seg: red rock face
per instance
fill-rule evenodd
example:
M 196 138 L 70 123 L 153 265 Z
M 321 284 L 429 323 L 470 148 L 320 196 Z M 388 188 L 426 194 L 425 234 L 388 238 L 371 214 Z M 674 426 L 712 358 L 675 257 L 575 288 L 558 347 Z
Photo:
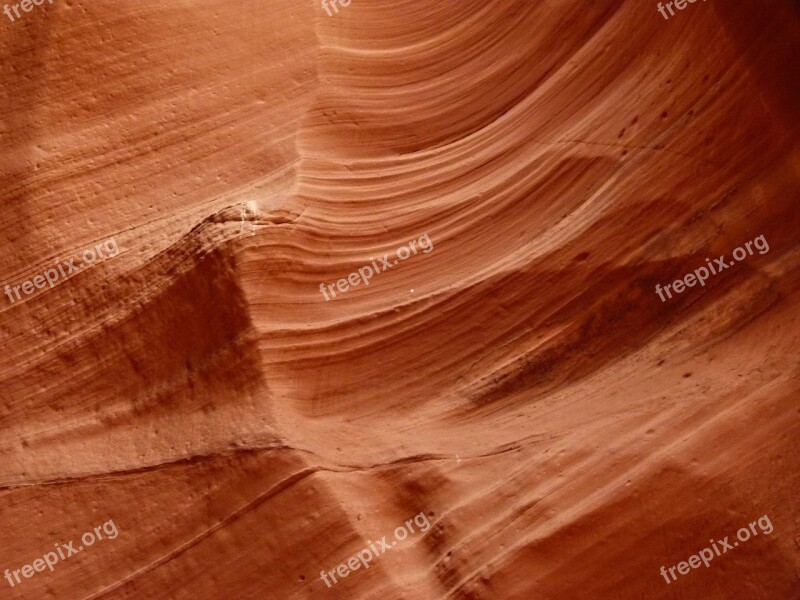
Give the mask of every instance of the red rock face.
M 798 339 L 800 154 L 798 147 L 800 12 L 790 0 L 675 2 L 666 20 L 653 2 L 614 0 L 352 1 L 349 5 L 267 1 L 129 2 L 57 0 L 21 6 L 19 19 L 0 16 L 2 184 L 0 294 L 0 572 L 3 598 L 551 599 L 800 598 Z M 49 282 L 44 275 L 110 240 L 119 248 Z M 704 276 L 719 257 L 730 266 Z

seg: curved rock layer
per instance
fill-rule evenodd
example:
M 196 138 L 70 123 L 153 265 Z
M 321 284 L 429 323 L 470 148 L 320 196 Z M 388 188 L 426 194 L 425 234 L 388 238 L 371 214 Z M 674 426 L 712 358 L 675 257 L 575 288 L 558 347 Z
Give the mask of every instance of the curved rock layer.
M 112 238 L 120 251 L 19 298 L 0 299 L 0 488 L 2 596 L 7 598 L 470 599 L 800 598 L 798 296 L 800 11 L 791 0 L 715 0 L 693 3 L 664 20 L 655 3 L 630 0 L 352 0 L 349 6 L 263 0 L 185 2 L 53 0 L 2 24 L 1 283 L 14 287 Z M 769 245 L 732 266 L 662 301 L 656 290 L 760 237 Z M 751 523 L 754 536 L 696 569 L 660 574 Z M 82 549 L 40 572 L 35 561 L 71 540 Z M 338 566 L 369 546 L 376 556 L 347 575 Z M 116 536 L 93 529 L 112 520 Z M 90 547 L 83 533 L 107 534 Z M 398 528 L 417 528 L 400 542 Z M 373 545 L 383 536 L 391 553 Z

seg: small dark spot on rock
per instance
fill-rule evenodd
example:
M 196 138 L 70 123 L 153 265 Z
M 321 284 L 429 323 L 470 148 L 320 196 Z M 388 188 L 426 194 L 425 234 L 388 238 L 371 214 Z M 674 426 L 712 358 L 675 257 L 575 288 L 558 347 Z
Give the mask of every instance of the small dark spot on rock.
M 691 372 L 687 372 L 683 374 L 684 379 L 685 378 L 687 378 L 691 377 L 692 373 Z

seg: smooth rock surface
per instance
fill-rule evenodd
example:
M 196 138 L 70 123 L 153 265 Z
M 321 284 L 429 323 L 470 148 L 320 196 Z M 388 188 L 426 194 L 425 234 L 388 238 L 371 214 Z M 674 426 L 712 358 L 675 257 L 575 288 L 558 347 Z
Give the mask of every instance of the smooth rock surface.
M 54 0 L 1 25 L 0 285 L 16 286 L 111 238 L 120 251 L 13 302 L 0 295 L 0 571 L 18 569 L 110 519 L 120 532 L 13 586 L 0 578 L 3 598 L 521 600 L 682 598 L 790 600 L 800 598 L 800 380 L 798 367 L 800 200 L 800 9 L 792 0 L 713 0 L 692 4 L 665 21 L 653 2 L 636 0 L 356 0 L 329 16 L 317 2 Z M 421 513 L 432 524 L 329 588 L 319 576 Z M 775 527 L 668 584 L 659 573 L 765 515 Z M 663 303 L 654 291 L 759 236 L 770 246 Z M 343 293 L 335 282 L 426 234 L 432 245 Z M 333 284 L 337 295 L 326 300 L 319 286 Z

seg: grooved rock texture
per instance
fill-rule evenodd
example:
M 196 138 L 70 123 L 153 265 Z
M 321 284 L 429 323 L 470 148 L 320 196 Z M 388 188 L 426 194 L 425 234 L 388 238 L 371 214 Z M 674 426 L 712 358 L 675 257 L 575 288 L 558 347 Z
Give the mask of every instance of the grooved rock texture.
M 800 344 L 800 144 L 800 8 L 792 0 L 712 0 L 694 3 L 665 20 L 652 0 L 353 0 L 349 6 L 278 0 L 52 0 L 13 19 L 0 12 L 0 178 L 0 327 L 0 572 L 0 598 L 521 600 L 538 599 L 800 599 Z M 705 565 L 672 579 L 659 573 L 766 515 L 772 525 Z M 346 576 L 336 567 L 384 537 L 390 548 Z M 679 292 L 674 282 L 724 256 L 731 266 Z M 27 293 L 24 283 L 73 258 L 77 268 Z M 35 563 L 73 540 L 52 569 Z M 90 262 L 85 252 L 105 243 L 106 256 Z M 761 235 L 769 251 L 744 247 Z M 346 281 L 367 266 L 372 279 Z M 670 299 L 653 291 L 672 284 Z

